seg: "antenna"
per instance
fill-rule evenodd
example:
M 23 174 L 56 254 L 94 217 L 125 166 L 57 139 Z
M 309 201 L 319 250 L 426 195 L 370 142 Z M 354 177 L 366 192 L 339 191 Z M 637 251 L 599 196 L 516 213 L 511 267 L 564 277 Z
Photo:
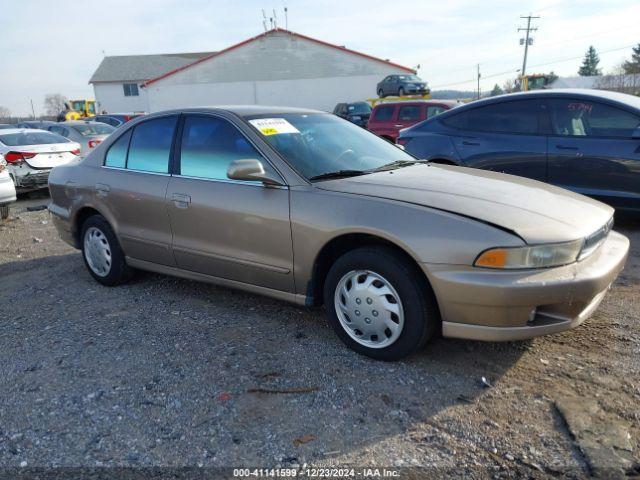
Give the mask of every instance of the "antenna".
M 264 9 L 262 9 L 263 22 L 262 20 L 264 31 L 267 32 L 267 23 L 266 14 Z
M 277 10 L 273 9 L 274 26 L 276 29 L 278 28 L 277 23 L 277 16 L 276 11 Z
M 285 5 L 284 9 L 285 21 L 285 29 L 288 30 L 288 9 Z

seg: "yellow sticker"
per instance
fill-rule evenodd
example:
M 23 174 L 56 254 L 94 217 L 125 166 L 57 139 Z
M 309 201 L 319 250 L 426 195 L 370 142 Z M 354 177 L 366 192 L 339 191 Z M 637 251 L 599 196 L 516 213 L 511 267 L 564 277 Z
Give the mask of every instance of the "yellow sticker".
M 296 133 L 300 133 L 299 130 L 290 123 L 285 118 L 262 118 L 258 119 L 253 119 L 248 121 L 264 135 L 267 136 L 279 134 Z

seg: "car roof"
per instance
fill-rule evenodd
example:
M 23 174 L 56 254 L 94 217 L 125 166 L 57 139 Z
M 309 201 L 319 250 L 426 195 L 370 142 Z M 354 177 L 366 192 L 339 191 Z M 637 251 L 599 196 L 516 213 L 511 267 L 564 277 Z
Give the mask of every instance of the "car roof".
M 0 135 L 19 133 L 31 133 L 35 131 L 38 132 L 44 132 L 50 134 L 52 133 L 48 131 L 40 129 L 24 128 L 14 128 L 10 129 L 3 129 L 0 133 Z
M 81 125 L 85 125 L 93 123 L 103 123 L 101 122 L 94 122 L 87 120 L 71 120 L 67 121 L 54 123 L 56 125 L 66 125 L 70 126 Z
M 256 105 L 225 105 L 221 106 L 211 106 L 197 107 L 169 110 L 155 113 L 148 116 L 152 117 L 160 114 L 177 113 L 195 113 L 218 112 L 226 112 L 234 114 L 240 117 L 246 117 L 262 115 L 271 115 L 290 114 L 294 113 L 303 114 L 328 113 L 316 110 L 291 107 L 263 106 Z
M 418 99 L 412 100 L 401 100 L 389 102 L 382 102 L 373 107 L 376 108 L 388 105 L 394 106 L 395 105 L 415 104 L 438 105 L 445 105 L 452 106 L 460 105 L 460 102 L 453 100 L 442 100 L 434 99 L 424 100 Z
M 474 101 L 464 105 L 464 109 L 471 108 L 482 105 L 502 102 L 511 100 L 544 97 L 550 98 L 556 96 L 564 97 L 571 96 L 596 100 L 596 99 L 607 100 L 611 102 L 625 105 L 636 109 L 640 109 L 640 98 L 623 93 L 603 90 L 589 89 L 577 89 L 545 89 L 522 92 L 518 92 L 496 96 Z

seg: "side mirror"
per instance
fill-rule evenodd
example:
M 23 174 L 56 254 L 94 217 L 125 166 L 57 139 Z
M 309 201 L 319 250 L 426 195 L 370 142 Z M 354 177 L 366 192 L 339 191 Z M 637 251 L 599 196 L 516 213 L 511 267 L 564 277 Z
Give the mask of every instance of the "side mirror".
M 266 172 L 262 163 L 256 159 L 240 159 L 232 162 L 229 166 L 227 172 L 227 177 L 234 180 L 251 181 L 260 181 L 266 185 L 283 186 L 284 184 L 280 178 L 275 175 Z
M 632 135 L 632 139 L 640 139 L 640 126 L 639 126 L 633 131 Z

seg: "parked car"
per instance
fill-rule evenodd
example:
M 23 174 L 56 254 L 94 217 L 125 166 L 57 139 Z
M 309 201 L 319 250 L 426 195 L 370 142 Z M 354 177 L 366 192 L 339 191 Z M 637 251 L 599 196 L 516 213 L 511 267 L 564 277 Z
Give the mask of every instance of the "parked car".
M 56 124 L 56 122 L 43 120 L 35 120 L 33 121 L 26 121 L 20 122 L 12 126 L 12 128 L 32 129 L 47 130 L 47 126 Z
M 419 94 L 423 95 L 429 92 L 428 84 L 416 75 L 389 75 L 377 84 L 376 91 L 379 97 L 382 98 L 391 95 L 403 96 L 407 94 Z
M 80 144 L 81 149 L 80 156 L 84 157 L 94 148 L 98 145 L 113 132 L 116 131 L 114 127 L 110 125 L 95 121 L 90 122 L 82 120 L 83 121 L 69 121 L 57 123 L 48 127 L 49 131 L 60 135 Z
M 4 157 L 4 155 L 0 154 L 0 218 L 4 220 L 4 219 L 8 218 L 10 211 L 10 204 L 16 201 L 16 192 L 14 184 L 7 170 L 7 163 Z
M 187 109 L 156 113 L 133 121 L 110 136 L 85 160 L 54 168 L 49 179 L 52 201 L 48 207 L 61 238 L 81 251 L 88 270 L 97 281 L 108 286 L 124 283 L 136 268 L 240 288 L 305 305 L 325 303 L 330 325 L 344 342 L 356 351 L 386 361 L 400 358 L 423 346 L 438 330 L 449 337 L 485 340 L 516 340 L 564 330 L 580 325 L 597 307 L 625 263 L 630 241 L 611 229 L 613 209 L 597 201 L 543 183 L 495 173 L 422 163 L 388 142 L 332 114 L 303 109 L 249 106 Z
M 112 126 L 116 128 L 125 123 L 131 120 L 140 116 L 144 115 L 144 113 L 116 113 L 112 114 L 101 114 L 85 119 L 89 121 L 94 121 L 104 123 Z
M 66 164 L 75 159 L 80 153 L 80 145 L 56 134 L 46 131 L 27 129 L 9 129 L 0 131 L 0 153 L 7 163 L 7 170 L 12 179 L 17 193 L 46 188 L 49 174 L 53 167 Z
M 618 209 L 640 210 L 640 98 L 620 93 L 582 89 L 578 90 L 545 90 L 505 95 L 471 103 L 401 132 L 398 142 L 415 156 L 437 162 L 480 168 L 522 176 L 554 184 L 602 200 Z
M 355 102 L 353 103 L 340 103 L 335 106 L 333 113 L 336 115 L 362 127 L 366 127 L 369 120 L 372 109 L 370 105 L 366 102 Z
M 0 129 L 3 129 L 16 128 L 15 125 L 9 124 L 0 124 Z
M 368 130 L 389 141 L 394 142 L 398 136 L 400 130 L 437 115 L 458 105 L 458 102 L 450 100 L 417 100 L 413 101 L 385 102 L 377 105 L 373 108 L 371 116 L 367 125 Z

